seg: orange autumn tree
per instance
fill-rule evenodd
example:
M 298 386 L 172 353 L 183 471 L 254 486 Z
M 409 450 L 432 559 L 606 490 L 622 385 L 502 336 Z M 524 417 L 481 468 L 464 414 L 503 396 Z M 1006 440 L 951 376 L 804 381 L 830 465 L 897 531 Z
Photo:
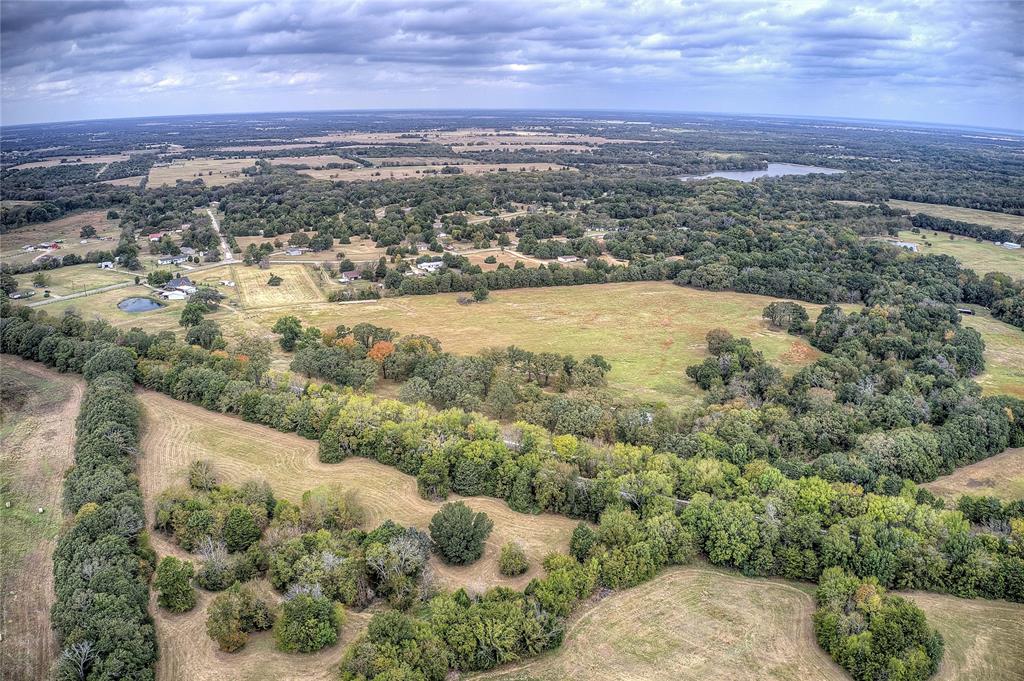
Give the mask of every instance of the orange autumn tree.
M 389 341 L 383 340 L 375 343 L 367 353 L 367 357 L 380 365 L 384 378 L 387 378 L 384 363 L 387 358 L 395 352 L 395 345 Z

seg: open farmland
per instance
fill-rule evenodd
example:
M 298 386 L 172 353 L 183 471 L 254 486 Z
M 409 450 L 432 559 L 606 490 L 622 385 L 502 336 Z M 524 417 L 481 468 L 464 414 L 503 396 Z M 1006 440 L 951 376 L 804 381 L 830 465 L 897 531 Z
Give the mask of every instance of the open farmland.
M 814 606 L 810 590 L 779 580 L 756 579 L 701 566 L 668 569 L 646 584 L 614 594 L 589 607 L 569 627 L 561 650 L 481 676 L 506 681 L 674 681 L 688 679 L 721 679 L 736 680 L 777 679 L 790 681 L 849 678 L 816 644 L 811 619 Z
M 168 185 L 173 186 L 179 181 L 191 182 L 200 178 L 207 186 L 221 186 L 245 180 L 246 176 L 242 173 L 243 169 L 254 166 L 255 160 L 251 158 L 232 158 L 220 159 L 198 158 L 186 160 L 176 160 L 168 164 L 154 165 L 149 171 L 147 187 L 153 188 Z
M 1024 331 L 994 318 L 984 308 L 970 306 L 976 311 L 976 315 L 963 315 L 962 319 L 965 326 L 976 329 L 982 336 L 985 343 L 985 372 L 974 379 L 983 387 L 985 394 L 1008 394 L 1024 399 Z
M 109 154 L 107 155 L 88 155 L 46 158 L 38 161 L 27 162 L 12 167 L 16 169 L 23 169 L 49 167 L 54 167 L 60 165 L 78 165 L 98 163 L 104 164 L 108 164 L 113 162 L 129 160 L 130 156 L 127 154 Z
M 387 519 L 424 529 L 442 503 L 424 500 L 417 494 L 416 479 L 393 468 L 367 459 L 353 458 L 338 464 L 323 464 L 317 458 L 318 442 L 205 410 L 149 390 L 139 393 L 143 404 L 145 427 L 139 473 L 147 506 L 150 510 L 157 494 L 168 487 L 184 484 L 189 464 L 196 459 L 208 459 L 223 482 L 236 484 L 252 478 L 266 479 L 278 496 L 297 502 L 304 491 L 321 485 L 354 491 L 366 512 L 366 527 L 373 527 Z M 498 583 L 520 589 L 541 572 L 540 562 L 550 551 L 567 551 L 569 538 L 578 521 L 550 514 L 531 515 L 514 512 L 504 502 L 494 498 L 474 497 L 465 500 L 474 510 L 486 512 L 495 523 L 482 558 L 474 564 L 463 567 L 444 565 L 435 558 L 431 560 L 438 580 L 443 586 L 481 591 Z M 532 568 L 522 576 L 507 579 L 498 572 L 497 558 L 501 545 L 511 540 L 522 544 Z
M 1024 500 L 1024 448 L 1013 448 L 973 464 L 965 466 L 922 486 L 947 501 L 951 508 L 963 494 L 995 496 L 1006 501 Z
M 64 241 L 52 255 L 76 254 L 82 256 L 91 251 L 112 250 L 116 247 L 119 234 L 118 221 L 106 219 L 107 209 L 78 212 L 50 222 L 31 224 L 3 234 L 1 240 L 0 260 L 5 263 L 18 264 L 25 264 L 42 255 L 42 251 L 25 252 L 21 250 L 23 246 L 62 240 Z M 97 237 L 89 238 L 87 244 L 81 244 L 80 231 L 86 225 L 92 225 L 97 231 Z
M 925 613 L 931 626 L 935 627 L 944 638 L 944 653 L 938 672 L 931 679 L 938 681 L 982 680 L 987 681 L 1019 681 L 1024 675 L 1024 604 L 978 599 L 964 599 L 936 593 L 913 592 L 901 595 L 910 597 Z
M 235 282 L 241 302 L 247 309 L 293 305 L 301 303 L 314 303 L 323 301 L 324 297 L 305 265 L 274 265 L 270 270 L 264 270 L 257 267 L 235 266 L 230 267 L 232 278 Z M 283 280 L 279 286 L 271 286 L 267 283 L 272 275 L 276 275 Z
M 1016 279 L 1024 278 L 1024 249 L 1010 250 L 987 241 L 980 243 L 971 237 L 954 236 L 941 232 L 924 231 L 919 234 L 909 231 L 901 231 L 898 238 L 902 241 L 918 244 L 919 253 L 948 255 L 957 259 L 964 267 L 972 269 L 981 276 L 989 272 L 1002 272 Z
M 322 155 L 296 156 L 277 157 L 266 159 L 273 165 L 290 165 L 307 166 L 310 168 L 323 168 L 331 163 L 352 165 L 356 163 L 350 159 L 341 156 L 330 154 L 324 154 Z
M 731 680 L 780 679 L 790 681 L 850 678 L 816 645 L 811 618 L 814 608 L 813 585 L 776 579 L 757 579 L 702 565 L 668 569 L 649 582 L 593 603 L 569 625 L 563 648 L 522 664 L 514 664 L 473 678 L 513 681 L 625 680 L 661 681 L 710 678 Z M 945 639 L 945 653 L 935 681 L 1020 679 L 1024 661 L 1024 630 L 1018 625 L 1024 615 L 1023 605 L 996 601 L 962 599 L 947 595 L 916 592 L 902 594 L 918 604 Z
M 127 281 L 133 281 L 133 275 L 111 270 L 99 269 L 96 264 L 89 263 L 44 271 L 48 281 L 46 289 L 59 296 L 95 289 Z M 35 273 L 15 276 L 21 288 L 30 288 Z
M 360 305 L 308 305 L 290 310 L 254 311 L 262 326 L 269 329 L 280 315 L 293 314 L 324 329 L 364 322 L 393 328 L 404 334 L 421 333 L 438 338 L 447 350 L 468 355 L 484 348 L 516 345 L 530 351 L 570 352 L 580 358 L 596 352 L 607 358 L 614 367 L 608 378 L 610 387 L 616 392 L 646 399 L 676 401 L 692 399 L 700 391 L 685 375 L 685 367 L 705 358 L 705 335 L 711 328 L 724 327 L 739 336 L 751 336 L 755 349 L 763 351 L 768 359 L 790 370 L 810 362 L 821 354 L 801 339 L 771 328 L 761 317 L 762 309 L 774 299 L 761 296 L 697 290 L 660 282 L 649 282 L 502 291 L 492 292 L 489 302 L 468 306 L 460 305 L 455 294 L 393 298 Z M 805 304 L 813 320 L 822 306 Z
M 28 391 L 27 400 L 22 407 L 14 409 L 5 385 L 3 418 L 0 422 L 0 487 L 4 504 L 0 511 L 0 679 L 45 679 L 58 648 L 49 620 L 49 611 L 54 599 L 54 591 L 51 559 L 60 525 L 63 474 L 73 463 L 74 425 L 83 391 L 83 382 L 78 376 L 61 374 L 4 354 L 0 374 L 5 384 L 12 383 Z
M 419 176 L 426 177 L 441 175 L 440 165 L 421 165 L 419 166 L 403 166 L 371 168 L 306 170 L 298 172 L 319 179 L 327 179 L 335 181 L 374 181 L 415 178 Z M 449 165 L 461 169 L 464 174 L 474 175 L 497 172 L 526 172 L 569 171 L 574 169 L 557 164 L 547 163 L 506 163 L 498 164 L 465 163 Z
M 1024 233 L 1024 216 L 938 204 L 923 203 L 890 199 L 886 202 L 892 207 L 909 211 L 913 214 L 920 213 L 940 218 L 982 225 Z

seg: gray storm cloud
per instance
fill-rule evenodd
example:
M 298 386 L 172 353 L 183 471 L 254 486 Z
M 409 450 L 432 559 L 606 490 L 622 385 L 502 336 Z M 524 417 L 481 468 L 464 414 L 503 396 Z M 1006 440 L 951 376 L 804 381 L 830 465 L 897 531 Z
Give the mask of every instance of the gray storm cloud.
M 445 107 L 517 106 L 731 111 L 912 119 L 1024 128 L 1024 54 L 1018 37 L 1024 34 L 1024 2 L 891 1 L 853 2 L 534 2 L 520 3 L 453 0 L 390 2 L 14 2 L 0 3 L 3 121 L 9 123 L 111 116 L 306 108 Z

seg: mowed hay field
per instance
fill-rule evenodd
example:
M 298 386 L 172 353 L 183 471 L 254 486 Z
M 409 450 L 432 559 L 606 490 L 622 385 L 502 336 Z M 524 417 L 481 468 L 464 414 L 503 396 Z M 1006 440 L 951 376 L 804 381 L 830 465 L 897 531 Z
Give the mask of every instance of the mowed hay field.
M 965 326 L 976 329 L 982 336 L 985 343 L 984 357 L 986 365 L 985 372 L 974 379 L 983 387 L 986 394 L 1008 394 L 1024 399 L 1024 331 L 992 317 L 987 310 L 978 306 L 969 306 L 976 311 L 976 315 L 962 315 L 962 322 Z
M 5 403 L 4 418 L 0 425 L 0 483 L 4 503 L 0 508 L 0 679 L 39 679 L 48 677 L 51 665 L 58 653 L 58 646 L 50 626 L 49 611 L 55 599 L 52 569 L 52 555 L 62 519 L 62 484 L 64 472 L 74 463 L 74 426 L 83 392 L 84 383 L 79 376 L 60 374 L 34 363 L 4 355 L 0 361 L 0 373 L 5 381 L 12 380 L 31 391 L 23 408 L 13 411 Z
M 139 393 L 144 407 L 144 432 L 139 472 L 148 509 L 152 510 L 154 497 L 168 487 L 185 484 L 189 464 L 196 459 L 208 459 L 223 482 L 236 483 L 255 478 L 268 480 L 277 495 L 298 502 L 304 491 L 323 485 L 355 491 L 366 512 L 366 527 L 373 527 L 387 519 L 425 529 L 441 504 L 422 499 L 417 492 L 415 479 L 393 468 L 365 459 L 353 458 L 339 464 L 322 464 L 317 459 L 317 442 L 193 406 L 154 392 L 146 391 Z M 495 523 L 482 558 L 472 566 L 456 567 L 433 561 L 438 583 L 453 588 L 463 586 L 476 592 L 497 584 L 521 588 L 541 572 L 540 561 L 553 550 L 567 551 L 569 538 L 578 521 L 550 514 L 531 515 L 514 512 L 501 500 L 474 496 L 464 501 L 475 510 L 485 511 Z M 496 561 L 501 545 L 513 540 L 521 543 L 531 563 L 531 569 L 521 577 L 507 578 L 500 575 Z
M 811 617 L 814 607 L 811 591 L 780 580 L 756 579 L 700 566 L 669 569 L 649 582 L 612 595 L 587 608 L 569 627 L 561 650 L 477 677 L 507 681 L 665 681 L 709 679 L 738 680 L 773 679 L 792 681 L 847 679 L 845 674 L 815 642 Z
M 987 241 L 979 243 L 973 238 L 954 235 L 952 240 L 949 233 L 925 231 L 919 234 L 909 231 L 900 231 L 899 240 L 917 244 L 921 254 L 935 254 L 952 256 L 965 267 L 972 269 L 981 276 L 989 272 L 1002 272 L 1016 279 L 1024 278 L 1024 248 L 1014 250 L 1006 249 Z
M 240 300 L 247 309 L 287 306 L 305 303 L 318 303 L 326 299 L 305 265 L 277 264 L 266 270 L 253 266 L 234 265 L 230 267 L 231 277 L 235 282 Z M 267 283 L 273 274 L 284 280 L 277 286 L 271 286 Z
M 965 494 L 995 496 L 1005 501 L 1024 500 L 1024 448 L 1014 448 L 970 465 L 958 469 L 949 475 L 943 476 L 929 483 L 921 484 L 924 488 L 947 501 L 949 505 L 954 505 L 959 497 Z
M 366 304 L 343 305 L 329 304 L 300 306 L 287 312 L 323 329 L 366 322 L 396 329 L 403 334 L 424 334 L 438 338 L 446 350 L 465 355 L 489 347 L 517 346 L 530 351 L 570 353 L 581 359 L 592 353 L 601 354 L 613 364 L 608 383 L 613 390 L 644 399 L 678 402 L 692 399 L 701 392 L 685 375 L 685 367 L 706 357 L 705 334 L 713 328 L 724 327 L 737 336 L 751 336 L 755 349 L 763 351 L 768 359 L 788 371 L 811 362 L 821 354 L 802 339 L 771 328 L 760 316 L 764 307 L 775 299 L 761 296 L 683 288 L 664 281 L 495 291 L 485 304 L 460 305 L 455 294 L 390 298 Z M 283 311 L 247 311 L 263 328 L 270 328 Z M 813 320 L 822 306 L 804 304 Z
M 134 281 L 134 276 L 126 273 L 103 269 L 92 263 L 84 264 L 43 271 L 49 283 L 44 288 L 49 290 L 54 294 L 61 296 L 99 288 L 120 283 Z M 21 289 L 31 287 L 35 273 L 15 275 Z
M 233 158 L 221 159 L 199 158 L 200 159 L 177 160 L 165 165 L 154 165 L 149 171 L 147 187 L 151 188 L 167 185 L 174 186 L 178 180 L 190 182 L 200 178 L 208 186 L 221 186 L 248 179 L 241 171 L 256 164 L 253 158 Z
M 978 599 L 963 599 L 948 595 L 920 592 L 900 594 L 910 598 L 924 611 L 931 626 L 935 627 L 944 638 L 944 655 L 938 671 L 931 681 L 1018 681 L 1024 678 L 1024 604 Z
M 920 213 L 936 217 L 1015 231 L 1024 233 L 1024 216 L 1012 215 L 996 212 L 972 209 L 939 204 L 932 204 L 898 200 L 888 200 L 887 204 L 892 207 L 909 211 L 913 214 Z

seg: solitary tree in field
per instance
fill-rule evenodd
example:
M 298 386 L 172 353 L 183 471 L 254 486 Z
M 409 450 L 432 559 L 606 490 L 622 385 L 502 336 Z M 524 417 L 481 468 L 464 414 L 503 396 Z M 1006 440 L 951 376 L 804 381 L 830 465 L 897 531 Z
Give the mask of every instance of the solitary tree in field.
M 97 232 L 95 228 L 91 225 L 86 225 L 81 228 L 80 233 L 80 238 L 87 238 L 96 236 Z
M 475 513 L 461 501 L 445 504 L 431 519 L 429 528 L 431 537 L 439 553 L 446 562 L 459 565 L 469 564 L 479 559 L 483 553 L 484 543 L 493 528 L 493 523 L 484 512 Z
M 49 278 L 45 272 L 39 271 L 33 277 L 33 286 L 38 288 L 42 288 L 46 287 L 49 283 Z

